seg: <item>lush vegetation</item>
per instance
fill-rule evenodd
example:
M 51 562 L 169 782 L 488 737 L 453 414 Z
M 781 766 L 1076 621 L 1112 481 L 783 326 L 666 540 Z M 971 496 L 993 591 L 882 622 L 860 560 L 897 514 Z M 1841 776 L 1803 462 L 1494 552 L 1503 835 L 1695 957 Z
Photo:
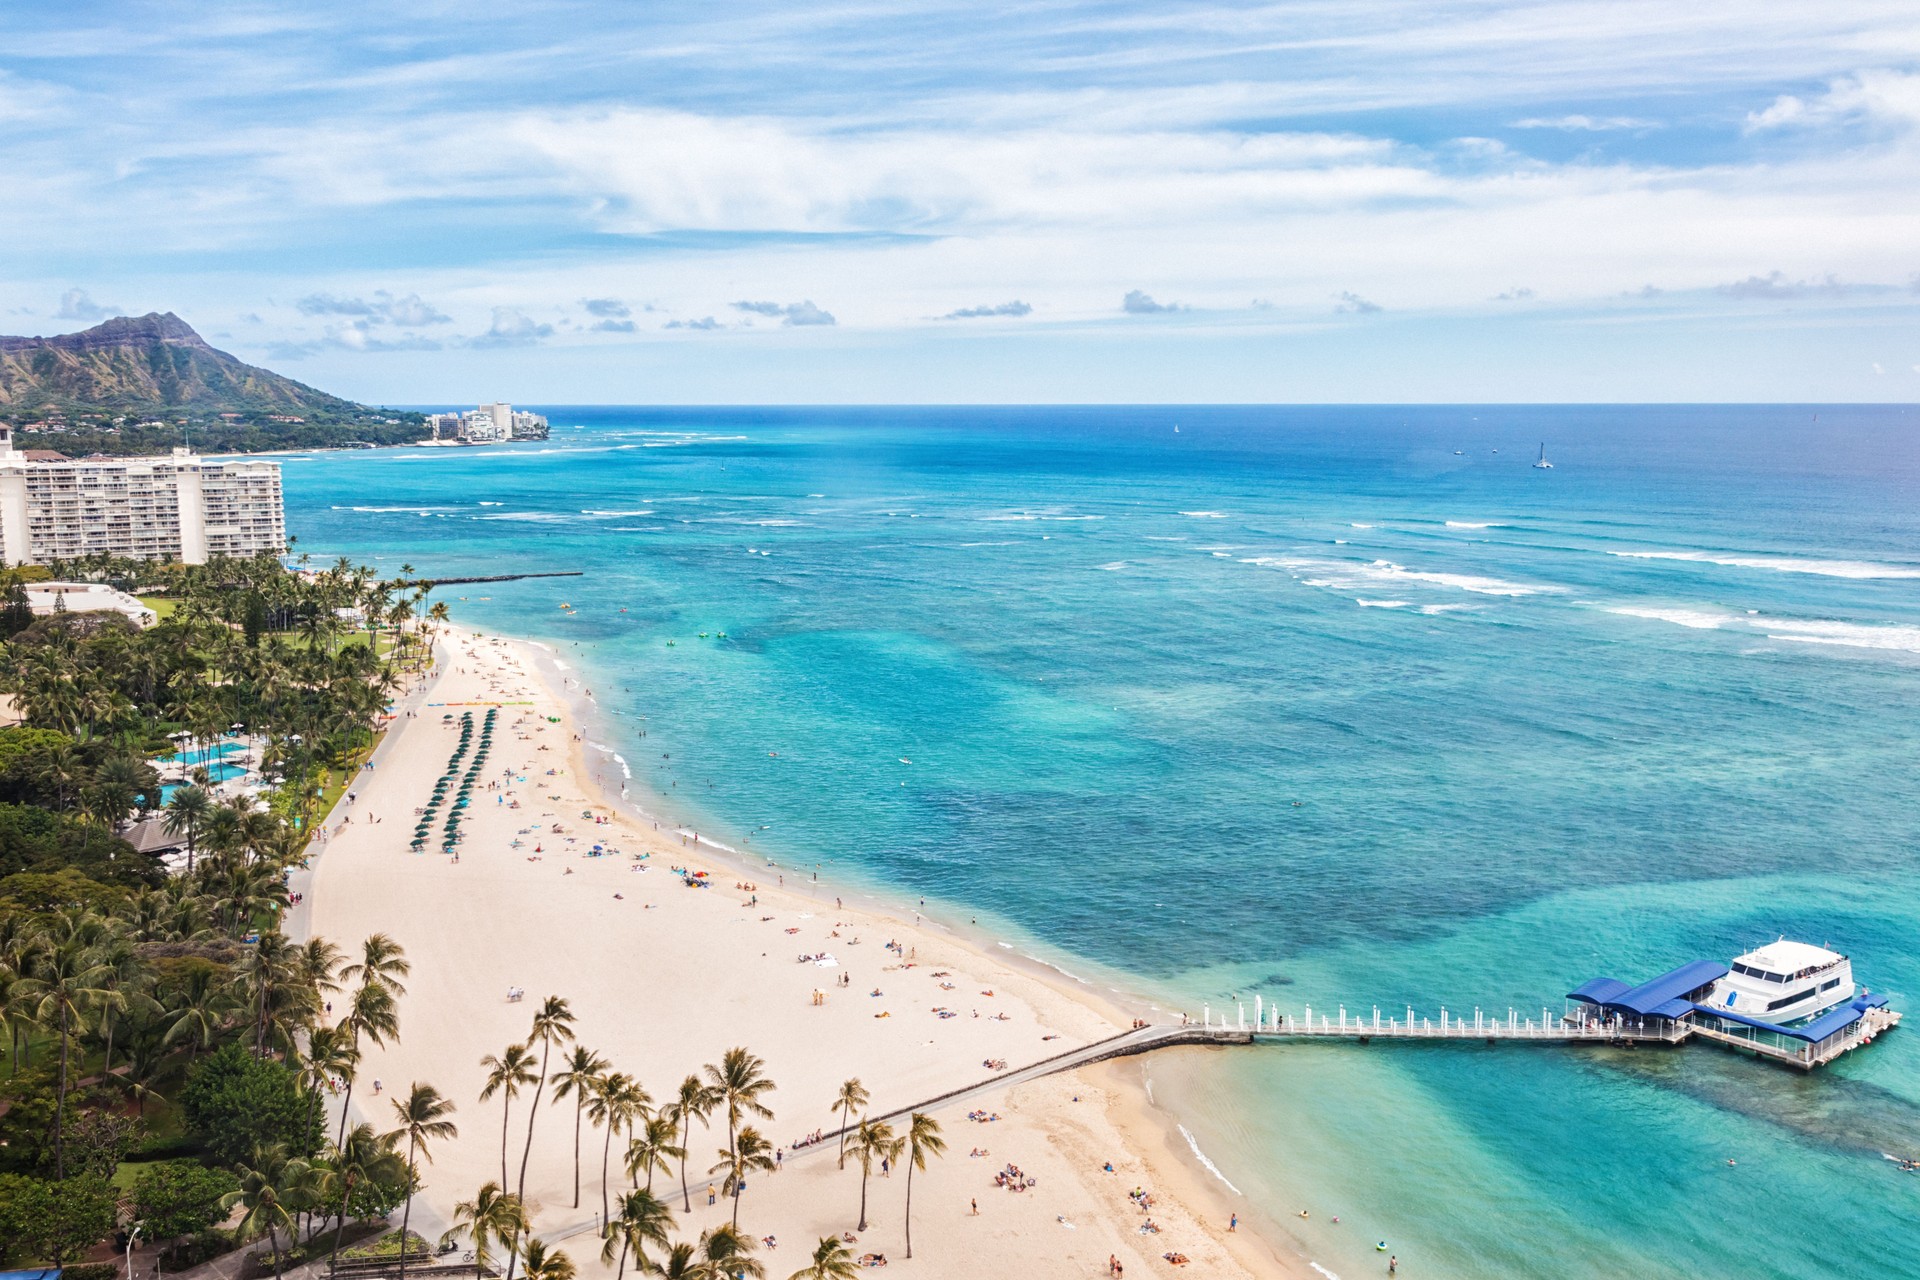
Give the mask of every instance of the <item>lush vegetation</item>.
M 190 446 L 200 454 L 232 454 L 369 445 L 391 446 L 415 443 L 432 437 L 423 415 L 413 411 L 365 411 L 336 414 L 308 412 L 303 422 L 274 421 L 272 415 L 256 412 L 231 420 L 208 414 L 182 415 L 169 413 L 166 420 L 150 419 L 143 423 L 126 421 L 123 415 L 81 412 L 57 427 L 42 427 L 37 433 L 16 435 L 16 448 L 50 448 L 74 457 L 95 454 L 122 456 L 164 454 L 177 446 Z
M 415 621 L 424 596 L 345 564 L 299 574 L 265 558 L 170 569 L 163 586 L 175 608 L 146 632 L 110 614 L 60 614 L 25 622 L 0 606 L 0 685 L 25 723 L 0 729 L 0 1028 L 5 1067 L 0 1094 L 0 1261 L 65 1263 L 122 1227 L 174 1246 L 169 1271 L 258 1235 L 278 1268 L 292 1244 L 400 1206 L 413 1190 L 408 1127 L 323 1134 L 323 1096 L 353 1072 L 357 1043 L 398 1035 L 392 1000 L 406 961 L 386 938 L 369 939 L 353 962 L 323 938 L 296 945 L 279 930 L 289 871 L 301 858 L 319 804 L 367 755 L 391 690 L 427 653 Z M 221 791 L 201 768 L 165 802 L 155 759 L 199 747 L 238 726 L 261 739 L 256 758 L 271 786 L 260 795 Z M 176 875 L 124 839 L 130 823 L 150 815 L 186 847 Z M 153 566 L 99 562 L 61 567 L 63 575 L 119 582 L 153 578 Z M 352 986 L 342 1025 L 324 1017 L 330 996 Z M 217 1229 L 238 1208 L 242 1219 L 232 1235 Z

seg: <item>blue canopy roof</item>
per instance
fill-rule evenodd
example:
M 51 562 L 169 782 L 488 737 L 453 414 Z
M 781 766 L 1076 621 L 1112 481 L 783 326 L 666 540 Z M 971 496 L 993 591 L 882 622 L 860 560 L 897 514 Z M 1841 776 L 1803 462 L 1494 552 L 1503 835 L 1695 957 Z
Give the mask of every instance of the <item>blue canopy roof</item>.
M 1607 1002 L 1610 1007 L 1643 1016 L 1676 1016 L 1662 1009 L 1681 998 L 1726 976 L 1731 971 L 1725 964 L 1701 960 L 1683 965 L 1617 996 Z
M 1569 998 L 1597 1005 L 1631 1016 L 1677 1018 L 1692 1013 L 1694 1006 L 1685 998 L 1690 994 L 1717 981 L 1729 973 L 1727 965 L 1709 961 L 1694 961 L 1633 988 L 1617 979 L 1603 977 L 1591 980 L 1568 994 Z
M 1857 1022 L 1868 1009 L 1885 1006 L 1887 999 L 1884 995 L 1861 995 L 1846 1004 L 1836 1007 L 1808 1023 L 1791 1027 L 1781 1026 L 1723 1009 L 1695 1005 L 1699 1011 L 1727 1021 L 1731 1021 L 1810 1043 L 1817 1043 Z
M 1604 1005 L 1630 989 L 1628 983 L 1609 977 L 1601 977 L 1590 980 L 1567 994 L 1567 998 L 1597 1005 Z

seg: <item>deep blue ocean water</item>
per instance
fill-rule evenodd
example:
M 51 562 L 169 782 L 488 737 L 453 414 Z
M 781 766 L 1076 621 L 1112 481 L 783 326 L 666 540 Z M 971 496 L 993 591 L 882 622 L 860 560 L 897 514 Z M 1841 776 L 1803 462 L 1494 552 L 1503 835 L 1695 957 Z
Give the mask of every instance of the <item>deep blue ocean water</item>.
M 476 450 L 384 450 L 288 460 L 288 519 L 301 551 L 444 575 L 580 568 L 588 577 L 443 589 L 457 619 L 557 645 L 606 710 L 603 734 L 667 811 L 727 844 L 969 918 L 1078 974 L 1194 1010 L 1260 994 L 1291 1009 L 1556 1010 L 1569 987 L 1601 972 L 1635 980 L 1695 957 L 1722 959 L 1782 934 L 1833 943 L 1903 1008 L 1920 988 L 1920 411 L 1853 407 L 804 410 L 555 409 L 552 441 Z M 1920 1276 L 1920 1184 L 1881 1153 L 1920 1154 L 1920 1022 L 1809 1078 L 1712 1051 L 1303 1046 L 1166 1056 L 1151 1064 L 1155 1090 L 1254 1211 L 1344 1277 L 1385 1270 L 1373 1242 L 1389 1240 L 1407 1276 Z

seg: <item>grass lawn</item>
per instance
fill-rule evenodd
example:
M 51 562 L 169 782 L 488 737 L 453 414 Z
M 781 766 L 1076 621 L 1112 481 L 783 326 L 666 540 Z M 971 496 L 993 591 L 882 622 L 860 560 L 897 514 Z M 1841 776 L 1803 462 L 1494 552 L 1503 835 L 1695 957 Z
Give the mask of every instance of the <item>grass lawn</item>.
M 172 615 L 178 609 L 178 601 L 170 597 L 160 596 L 138 596 L 140 602 L 155 612 L 158 620 L 163 621 Z

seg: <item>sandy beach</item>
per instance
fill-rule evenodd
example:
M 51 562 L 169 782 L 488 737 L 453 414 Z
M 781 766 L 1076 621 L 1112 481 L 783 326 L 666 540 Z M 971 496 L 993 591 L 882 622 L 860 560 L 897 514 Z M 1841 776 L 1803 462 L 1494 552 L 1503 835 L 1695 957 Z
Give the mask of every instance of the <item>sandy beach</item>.
M 1112 1257 L 1131 1275 L 1295 1276 L 1307 1268 L 1228 1219 L 1249 1209 L 1200 1167 L 1140 1086 L 1141 1063 L 1125 1060 L 997 1090 L 932 1110 L 949 1149 L 913 1180 L 913 1259 L 904 1257 L 905 1170 L 869 1180 L 867 1231 L 856 1233 L 862 1181 L 856 1163 L 839 1170 L 831 1148 L 794 1145 L 840 1123 L 830 1106 L 843 1080 L 859 1077 L 877 1114 L 921 1101 L 1020 1067 L 1125 1029 L 1137 1012 L 926 923 L 840 902 L 833 887 L 747 864 L 595 793 L 581 727 L 551 659 L 536 646 L 446 629 L 435 674 L 398 702 L 399 716 L 292 887 L 304 895 L 289 928 L 326 937 L 351 953 L 375 931 L 398 939 L 411 962 L 398 1042 L 367 1052 L 352 1102 L 356 1117 L 390 1128 L 389 1099 L 418 1079 L 456 1101 L 460 1138 L 434 1151 L 413 1223 L 430 1238 L 446 1226 L 454 1204 L 502 1174 L 502 1101 L 479 1102 L 484 1057 L 525 1039 L 534 1007 L 548 994 L 569 1000 L 579 1040 L 668 1102 L 683 1078 L 737 1045 L 760 1055 L 777 1087 L 760 1130 L 783 1152 L 780 1172 L 749 1178 L 739 1213 L 772 1277 L 800 1269 L 820 1235 L 856 1232 L 854 1251 L 935 1276 L 1106 1274 Z M 548 1092 L 536 1119 L 526 1188 L 535 1231 L 599 1275 L 602 1131 L 584 1123 L 576 1198 L 574 1100 L 554 1101 Z M 417 815 L 458 744 L 460 716 L 499 707 L 492 747 L 454 860 L 432 843 L 420 854 L 409 849 Z M 727 1127 L 721 1114 L 710 1129 L 695 1125 L 687 1165 L 692 1205 L 676 1225 L 682 1239 L 727 1219 L 729 1202 L 707 1203 Z M 530 1096 L 514 1103 L 506 1143 L 508 1186 L 517 1180 Z M 680 1207 L 679 1179 L 659 1177 L 653 1187 Z M 615 1140 L 611 1195 L 619 1192 L 622 1139 Z M 1023 1190 L 996 1184 L 1011 1166 Z

